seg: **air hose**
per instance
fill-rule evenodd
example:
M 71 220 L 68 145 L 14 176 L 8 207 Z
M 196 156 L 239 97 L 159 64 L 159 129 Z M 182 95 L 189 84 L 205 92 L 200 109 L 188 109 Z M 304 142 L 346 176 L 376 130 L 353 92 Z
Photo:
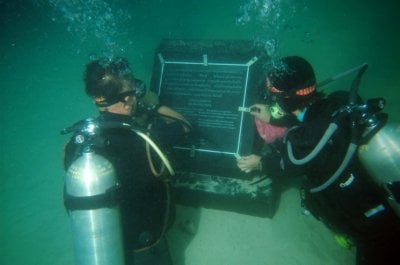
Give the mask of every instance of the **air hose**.
M 172 177 L 175 173 L 168 159 L 150 137 L 144 133 L 138 130 L 132 129 L 130 129 L 138 135 L 144 139 L 146 143 L 146 150 L 151 167 L 152 167 L 151 154 L 150 156 L 148 146 L 150 145 L 153 149 L 158 155 L 162 161 L 162 169 L 160 172 L 161 174 L 165 166 Z M 166 188 L 166 210 L 164 214 L 162 230 L 158 239 L 154 241 L 151 245 L 138 249 L 134 249 L 134 252 L 141 252 L 150 249 L 154 246 L 158 244 L 164 236 L 166 232 L 168 226 L 168 222 L 170 213 L 170 205 L 171 201 L 170 188 L 168 183 L 164 181 L 164 184 Z M 153 174 L 154 174 L 155 169 L 152 168 Z
M 158 105 L 159 106 L 155 109 L 159 115 L 161 117 L 172 120 L 176 122 L 180 122 L 182 125 L 185 131 L 191 130 L 192 126 L 182 115 L 175 111 L 169 108 L 164 106 Z M 152 159 L 150 151 L 150 142 L 148 142 L 145 138 L 146 142 L 146 152 L 149 163 L 150 168 L 154 176 L 158 177 L 162 175 L 166 166 L 168 169 L 170 174 L 173 175 L 173 171 L 171 172 L 172 168 L 169 163 L 166 163 L 165 160 L 168 161 L 164 155 L 165 161 L 162 157 L 163 153 L 160 151 L 156 153 L 159 155 L 163 162 L 159 171 L 157 172 Z M 144 134 L 148 139 L 151 140 L 150 136 L 150 132 L 152 124 L 151 122 L 148 126 L 148 133 L 146 134 L 142 133 L 141 138 Z M 156 148 L 158 149 L 157 145 L 154 144 L 153 149 Z M 139 131 L 135 131 L 136 133 Z
M 168 171 L 171 175 L 174 175 L 175 173 L 169 161 L 163 153 L 150 137 L 145 134 L 144 133 L 134 129 L 130 129 L 133 131 L 138 135 L 144 139 L 153 149 L 158 155 L 164 164 Z
M 333 123 L 330 123 L 322 138 L 321 138 L 319 142 L 313 150 L 305 157 L 301 159 L 297 159 L 294 157 L 292 145 L 290 141 L 287 142 L 287 148 L 289 159 L 293 164 L 298 165 L 303 165 L 309 162 L 316 157 L 326 144 L 332 136 L 337 129 L 338 128 L 337 124 Z
M 351 107 L 356 104 L 358 94 L 358 90 L 360 83 L 361 78 L 369 65 L 365 64 L 345 72 L 344 74 L 338 75 L 336 79 L 329 80 L 329 82 L 325 82 L 324 85 L 356 70 L 360 70 L 359 71 L 356 77 L 353 81 L 349 97 L 349 106 L 343 109 L 351 118 L 351 140 L 347 149 L 346 154 L 342 162 L 338 168 L 332 176 L 325 182 L 319 186 L 310 189 L 310 193 L 316 193 L 324 190 L 337 180 L 337 179 L 343 172 L 345 170 L 352 159 L 358 147 L 359 137 L 356 126 L 357 121 L 352 117 L 355 116 L 350 114 L 355 109 Z M 327 129 L 322 137 L 314 149 L 305 157 L 301 159 L 295 159 L 292 146 L 289 140 L 287 144 L 288 157 L 291 163 L 298 165 L 303 165 L 309 162 L 313 159 L 318 155 L 335 132 L 339 128 L 335 121 L 330 123 Z
M 345 156 L 341 164 L 334 174 L 329 178 L 326 182 L 319 186 L 311 189 L 310 190 L 311 193 L 316 193 L 324 190 L 337 180 L 337 179 L 343 172 L 347 167 L 349 163 L 353 157 L 358 147 L 359 146 L 353 143 L 350 143 Z

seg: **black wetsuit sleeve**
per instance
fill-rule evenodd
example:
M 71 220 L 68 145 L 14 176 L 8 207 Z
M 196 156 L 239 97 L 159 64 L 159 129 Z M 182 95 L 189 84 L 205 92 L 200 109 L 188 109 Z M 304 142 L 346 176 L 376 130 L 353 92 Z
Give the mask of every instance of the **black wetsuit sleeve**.
M 281 166 L 281 156 L 277 153 L 271 153 L 263 156 L 261 160 L 262 168 L 262 172 L 264 173 L 268 176 L 272 178 L 280 177 L 281 176 L 285 173 L 282 167 Z
M 257 131 L 258 130 L 255 130 L 254 135 L 253 142 L 252 153 L 257 155 L 262 156 L 263 147 L 265 144 L 264 140 L 261 138 Z
M 293 177 L 300 176 L 304 175 L 306 171 L 304 167 L 294 165 L 288 161 L 286 157 L 277 153 L 275 154 L 270 154 L 266 156 L 263 156 L 261 161 L 262 165 L 262 170 L 265 174 L 273 179 L 281 177 Z
M 166 150 L 171 150 L 174 145 L 181 141 L 185 134 L 184 128 L 181 122 L 177 121 L 173 122 L 167 122 L 161 118 L 158 118 L 153 121 L 150 133 L 152 139 L 154 139 L 156 143 Z
M 293 177 L 303 175 L 307 172 L 307 165 L 296 165 L 291 162 L 289 158 L 288 153 L 287 141 L 290 141 L 292 145 L 294 154 L 296 158 L 301 158 L 305 156 L 310 152 L 311 148 L 315 146 L 315 140 L 318 139 L 311 136 L 310 138 L 311 132 L 302 128 L 299 128 L 289 132 L 285 141 L 279 141 L 278 143 L 274 143 L 274 147 L 272 153 L 271 151 L 264 155 L 262 159 L 262 166 L 263 170 L 268 176 L 275 177 L 285 176 L 288 177 Z

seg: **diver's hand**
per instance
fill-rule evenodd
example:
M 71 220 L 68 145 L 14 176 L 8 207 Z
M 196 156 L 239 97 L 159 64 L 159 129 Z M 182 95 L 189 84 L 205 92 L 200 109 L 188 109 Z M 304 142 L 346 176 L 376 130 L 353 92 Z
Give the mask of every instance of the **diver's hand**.
M 260 104 L 255 104 L 251 106 L 250 107 L 250 114 L 254 116 L 256 118 L 264 122 L 269 123 L 271 118 L 271 114 L 268 105 Z
M 253 155 L 246 156 L 240 157 L 242 158 L 237 159 L 237 165 L 239 168 L 241 170 L 247 173 L 248 173 L 254 170 L 258 170 L 260 169 L 261 157 L 257 155 L 251 154 Z

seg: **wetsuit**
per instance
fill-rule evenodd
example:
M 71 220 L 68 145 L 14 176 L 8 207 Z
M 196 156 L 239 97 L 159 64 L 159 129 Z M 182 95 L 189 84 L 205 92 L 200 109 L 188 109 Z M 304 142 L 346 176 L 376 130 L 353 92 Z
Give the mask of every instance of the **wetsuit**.
M 290 162 L 288 158 L 286 144 L 282 143 L 278 152 L 263 158 L 263 167 L 267 173 L 276 177 L 286 175 L 295 176 L 306 175 L 305 188 L 305 204 L 310 211 L 336 233 L 348 235 L 354 242 L 357 247 L 357 264 L 399 264 L 398 252 L 400 248 L 400 220 L 387 203 L 381 191 L 372 180 L 359 161 L 356 154 L 347 168 L 336 181 L 325 190 L 313 194 L 309 190 L 326 182 L 334 173 L 341 163 L 344 157 L 351 138 L 350 122 L 347 117 L 339 121 L 339 128 L 325 146 L 318 156 L 305 165 L 297 166 Z M 332 121 L 332 114 L 342 106 L 348 102 L 348 92 L 336 92 L 313 104 L 306 110 L 303 121 L 300 126 L 289 131 L 286 138 L 293 145 L 293 153 L 297 159 L 303 158 L 313 150 Z
M 133 264 L 137 265 L 148 264 L 172 264 L 166 244 L 164 240 L 159 244 L 144 251 L 134 252 L 135 249 L 145 248 L 151 245 L 159 239 L 162 233 L 165 222 L 167 208 L 171 206 L 167 198 L 167 188 L 166 183 L 154 177 L 150 169 L 146 155 L 145 145 L 145 141 L 134 132 L 125 128 L 114 128 L 102 128 L 94 148 L 95 152 L 109 160 L 114 166 L 122 191 L 122 197 L 120 205 L 123 236 L 126 256 L 126 264 Z M 128 116 L 114 114 L 107 112 L 102 112 L 98 119 L 101 128 L 108 124 L 129 123 L 132 119 Z M 80 151 L 78 146 L 71 140 L 67 145 L 65 151 L 65 169 L 67 169 L 76 158 L 80 156 Z

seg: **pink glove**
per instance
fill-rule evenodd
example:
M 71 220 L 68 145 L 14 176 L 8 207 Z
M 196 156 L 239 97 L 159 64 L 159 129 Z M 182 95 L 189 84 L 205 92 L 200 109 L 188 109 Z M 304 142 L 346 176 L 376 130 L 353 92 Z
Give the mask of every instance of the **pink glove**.
M 258 119 L 255 119 L 257 130 L 259 134 L 264 140 L 267 144 L 271 143 L 278 139 L 283 137 L 287 129 L 286 127 L 282 127 L 274 126 L 269 123 L 264 122 Z

